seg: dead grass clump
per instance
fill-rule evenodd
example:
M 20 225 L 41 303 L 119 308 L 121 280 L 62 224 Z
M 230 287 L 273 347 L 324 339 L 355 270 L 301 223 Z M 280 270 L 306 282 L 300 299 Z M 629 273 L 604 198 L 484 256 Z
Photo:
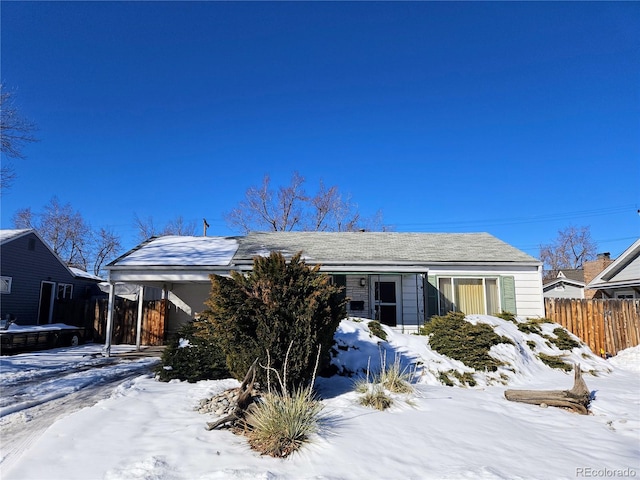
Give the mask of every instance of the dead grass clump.
M 248 428 L 247 435 L 249 443 L 253 448 L 264 454 L 276 457 L 285 457 L 299 449 L 318 428 L 318 420 L 323 407 L 321 403 L 314 399 L 311 388 L 297 389 L 293 394 L 271 393 L 262 396 L 261 401 L 253 406 L 246 416 L 245 421 Z

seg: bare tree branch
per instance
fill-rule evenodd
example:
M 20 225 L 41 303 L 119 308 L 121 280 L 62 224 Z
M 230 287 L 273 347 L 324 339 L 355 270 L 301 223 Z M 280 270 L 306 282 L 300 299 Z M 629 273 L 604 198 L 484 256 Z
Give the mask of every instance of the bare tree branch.
M 169 221 L 161 230 L 155 226 L 153 218 L 150 216 L 145 219 L 141 219 L 137 214 L 134 214 L 134 225 L 138 231 L 138 239 L 141 241 L 145 241 L 154 236 L 177 235 L 194 236 L 196 233 L 196 222 L 194 221 L 186 222 L 182 216 L 179 216 L 174 219 Z
M 36 129 L 35 125 L 21 116 L 14 102 L 14 92 L 6 90 L 6 87 L 0 83 L 0 152 L 8 158 L 21 159 L 25 157 L 22 149 L 26 143 L 31 143 L 37 141 L 36 137 L 32 134 Z M 16 175 L 13 165 L 4 161 L 0 172 L 0 193 L 6 191 L 15 179 Z
M 117 252 L 121 250 L 121 242 L 119 237 L 111 231 L 101 227 L 94 237 L 94 250 L 93 271 L 95 275 L 100 275 L 103 267 L 107 260 L 116 256 Z
M 307 195 L 304 188 L 305 178 L 295 171 L 288 186 L 281 187 L 275 192 L 270 186 L 270 177 L 266 174 L 260 187 L 249 187 L 245 193 L 245 198 L 235 208 L 225 215 L 229 227 L 239 229 L 245 234 L 253 230 L 280 231 L 304 230 L 311 231 L 353 231 L 364 229 L 379 230 L 382 226 L 380 211 L 373 219 L 363 219 L 358 211 L 357 205 L 351 202 L 349 196 L 345 201 L 336 186 L 326 187 L 322 180 L 315 195 Z
M 585 226 L 581 227 L 570 226 L 558 232 L 558 237 L 553 243 L 540 246 L 540 259 L 544 264 L 544 270 L 551 272 L 556 272 L 563 269 L 579 269 L 583 267 L 584 262 L 595 258 L 597 253 L 597 245 L 591 238 L 590 228 Z

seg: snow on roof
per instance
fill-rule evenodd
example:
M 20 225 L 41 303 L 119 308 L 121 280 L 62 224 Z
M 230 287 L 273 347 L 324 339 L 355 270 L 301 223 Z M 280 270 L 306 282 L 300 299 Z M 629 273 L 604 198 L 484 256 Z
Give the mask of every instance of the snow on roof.
M 25 234 L 33 230 L 29 229 L 2 229 L 0 232 L 0 243 L 3 243 L 7 241 Z
M 121 266 L 224 266 L 229 264 L 238 248 L 238 240 L 233 237 L 162 236 L 152 240 L 112 263 Z
M 89 273 L 81 269 L 73 267 L 69 267 L 70 270 L 75 277 L 99 281 L 104 281 L 104 279 L 98 276 Z

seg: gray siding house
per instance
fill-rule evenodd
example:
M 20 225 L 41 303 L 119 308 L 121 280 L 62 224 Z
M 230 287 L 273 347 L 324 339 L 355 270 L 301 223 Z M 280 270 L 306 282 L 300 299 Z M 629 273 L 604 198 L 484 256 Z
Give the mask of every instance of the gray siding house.
M 232 270 L 241 272 L 251 270 L 254 257 L 277 251 L 288 257 L 300 252 L 308 265 L 321 265 L 320 271 L 331 275 L 337 284 L 345 286 L 350 316 L 378 319 L 385 324 L 402 331 L 413 332 L 432 316 L 456 310 L 471 314 L 491 314 L 507 311 L 526 317 L 544 316 L 541 267 L 540 261 L 486 233 L 452 234 L 376 232 L 253 232 L 241 237 L 166 237 L 152 238 L 108 265 L 109 283 L 126 282 L 163 288 L 172 305 L 166 330 L 170 333 L 203 310 L 210 288 L 209 274 L 229 275 Z
M 585 290 L 584 271 L 580 269 L 567 269 L 558 271 L 555 278 L 551 278 L 543 282 L 543 294 L 545 298 L 564 298 L 585 299 Z
M 52 250 L 34 230 L 0 230 L 0 314 L 3 319 L 9 316 L 22 325 L 41 325 L 64 320 L 56 318 L 55 313 L 58 305 L 75 299 L 86 298 L 97 292 L 97 283 L 103 280 L 81 270 L 69 268 Z
M 640 239 L 638 239 L 614 261 L 591 281 L 586 288 L 596 290 L 595 298 L 607 298 L 636 299 L 640 298 Z

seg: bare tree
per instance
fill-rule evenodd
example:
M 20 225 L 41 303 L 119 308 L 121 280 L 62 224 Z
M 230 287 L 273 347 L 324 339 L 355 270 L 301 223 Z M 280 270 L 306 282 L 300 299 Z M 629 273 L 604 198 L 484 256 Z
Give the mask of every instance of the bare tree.
M 158 228 L 155 224 L 152 216 L 142 219 L 136 214 L 134 216 L 134 225 L 138 231 L 138 238 L 140 241 L 144 241 L 154 236 L 175 235 L 193 236 L 196 235 L 196 221 L 185 221 L 183 217 L 179 216 L 174 219 L 169 221 L 163 228 Z
M 19 210 L 14 216 L 14 225 L 18 228 L 34 228 L 59 257 L 66 263 L 71 266 L 87 269 L 88 246 L 90 239 L 90 229 L 79 212 L 73 210 L 70 204 L 61 205 L 57 197 L 53 197 L 49 204 L 45 206 L 42 213 L 34 214 L 30 208 Z
M 368 229 L 379 229 L 380 214 L 373 220 L 362 219 L 357 207 L 348 197 L 344 199 L 336 186 L 326 187 L 322 180 L 315 195 L 308 196 L 304 188 L 305 179 L 298 172 L 294 172 L 289 185 L 279 187 L 276 192 L 271 188 L 269 175 L 264 176 L 261 186 L 248 188 L 242 201 L 235 208 L 225 215 L 229 227 L 239 229 L 245 233 L 253 230 L 282 231 L 302 230 L 311 231 L 353 231 L 369 227 Z
M 32 134 L 36 129 L 35 125 L 24 118 L 20 114 L 14 103 L 14 93 L 11 91 L 7 91 L 4 85 L 0 83 L 0 152 L 9 159 L 18 159 L 25 158 L 22 149 L 25 144 L 38 141 Z M 15 169 L 11 163 L 7 161 L 3 161 L 0 171 L 0 194 L 10 187 L 16 176 Z
M 93 271 L 95 275 L 101 275 L 104 264 L 111 258 L 114 258 L 121 249 L 121 242 L 119 237 L 111 231 L 101 227 L 93 236 Z
M 121 246 L 119 237 L 108 230 L 102 228 L 95 232 L 84 219 L 79 211 L 75 211 L 69 203 L 61 204 L 57 197 L 53 197 L 40 213 L 34 213 L 30 207 L 17 211 L 13 218 L 15 228 L 27 228 L 34 229 L 61 259 L 68 265 L 88 271 L 88 267 L 92 265 L 94 274 L 99 275 L 105 262 L 116 255 Z
M 584 262 L 595 258 L 597 253 L 597 245 L 591 238 L 590 228 L 585 226 L 581 227 L 570 226 L 558 232 L 558 236 L 554 242 L 550 244 L 540 246 L 540 259 L 544 264 L 544 270 L 551 272 L 556 272 L 563 269 L 579 269 L 583 267 Z
M 172 235 L 195 236 L 196 234 L 196 221 L 186 221 L 182 216 L 178 216 L 167 223 L 162 231 L 161 235 Z

